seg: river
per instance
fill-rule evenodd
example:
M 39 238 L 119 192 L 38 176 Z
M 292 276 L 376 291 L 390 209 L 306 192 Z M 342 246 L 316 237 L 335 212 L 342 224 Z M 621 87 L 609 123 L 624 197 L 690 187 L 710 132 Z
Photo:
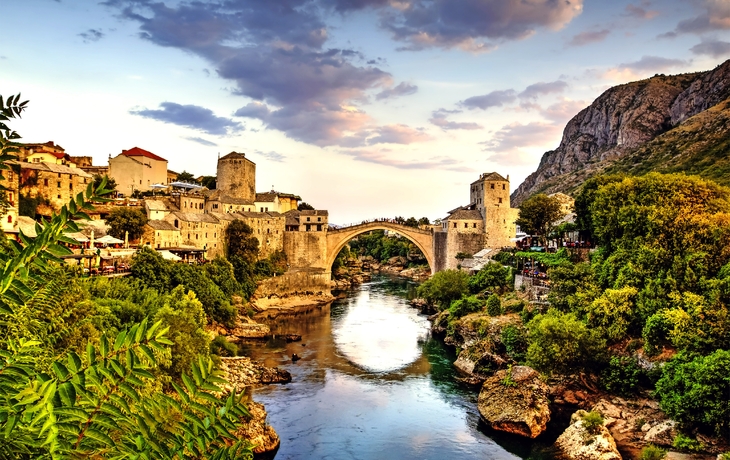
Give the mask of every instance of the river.
M 292 383 L 264 386 L 254 390 L 253 399 L 266 405 L 270 422 L 282 439 L 276 460 L 307 459 L 518 459 L 530 455 L 530 443 L 491 432 L 481 423 L 476 406 L 477 390 L 457 382 L 452 363 L 456 357 L 440 340 L 430 338 L 428 320 L 407 304 L 406 293 L 416 285 L 408 280 L 381 276 L 346 293 L 347 297 L 326 306 L 269 321 L 273 334 L 300 334 L 303 341 L 290 343 L 277 339 L 245 346 L 247 354 L 269 366 L 278 366 L 292 373 Z M 291 355 L 295 353 L 302 359 L 292 363 Z

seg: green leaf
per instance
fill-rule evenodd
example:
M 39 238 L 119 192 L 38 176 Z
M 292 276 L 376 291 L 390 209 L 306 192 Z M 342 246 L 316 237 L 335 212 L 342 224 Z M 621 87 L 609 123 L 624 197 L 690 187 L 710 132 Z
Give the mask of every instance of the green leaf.
M 73 407 L 75 404 L 77 395 L 73 383 L 67 382 L 60 385 L 58 389 L 58 393 L 60 397 L 63 404 L 68 407 Z

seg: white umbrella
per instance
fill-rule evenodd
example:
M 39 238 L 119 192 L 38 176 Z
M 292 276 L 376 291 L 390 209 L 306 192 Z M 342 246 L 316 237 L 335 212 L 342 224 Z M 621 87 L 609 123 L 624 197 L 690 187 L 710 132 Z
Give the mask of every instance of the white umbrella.
M 107 244 L 120 244 L 124 242 L 123 240 L 114 237 L 110 235 L 106 235 L 103 237 L 96 240 L 100 243 Z
M 164 259 L 169 260 L 176 261 L 183 260 L 178 256 L 167 250 L 158 251 L 158 252 Z

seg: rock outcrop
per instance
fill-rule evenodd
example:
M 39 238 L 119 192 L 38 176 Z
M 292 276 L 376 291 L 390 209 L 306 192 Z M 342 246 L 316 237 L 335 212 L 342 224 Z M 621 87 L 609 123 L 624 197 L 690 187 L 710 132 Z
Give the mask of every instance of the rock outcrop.
M 555 445 L 565 458 L 569 460 L 621 460 L 622 458 L 617 449 L 613 438 L 607 428 L 602 425 L 597 426 L 593 432 L 589 432 L 584 425 L 583 418 L 587 413 L 583 410 L 578 410 L 571 418 L 571 424 L 556 440 Z
M 264 366 L 254 361 L 247 357 L 222 357 L 220 367 L 224 374 L 224 378 L 230 383 L 225 389 L 229 391 L 234 387 L 239 389 L 245 386 L 262 384 L 283 383 L 291 382 L 291 375 L 288 371 L 280 369 L 276 367 L 272 368 Z
M 535 438 L 545 430 L 550 418 L 550 414 L 547 385 L 539 379 L 539 374 L 533 369 L 526 366 L 515 366 L 507 370 L 500 370 L 484 382 L 478 398 L 478 409 L 482 417 L 493 429 L 520 435 L 530 438 Z
M 250 400 L 246 405 L 251 416 L 242 423 L 235 434 L 238 438 L 247 439 L 254 445 L 253 450 L 254 454 L 260 454 L 273 451 L 279 447 L 280 441 L 279 437 L 274 428 L 266 423 L 267 413 L 263 405 Z
M 567 123 L 560 145 L 555 149 L 544 154 L 538 167 L 512 194 L 511 203 L 515 207 L 535 192 L 571 192 L 587 178 L 602 171 L 658 136 L 676 127 L 686 120 L 730 98 L 730 60 L 711 71 L 671 76 L 657 75 L 651 78 L 610 88 Z

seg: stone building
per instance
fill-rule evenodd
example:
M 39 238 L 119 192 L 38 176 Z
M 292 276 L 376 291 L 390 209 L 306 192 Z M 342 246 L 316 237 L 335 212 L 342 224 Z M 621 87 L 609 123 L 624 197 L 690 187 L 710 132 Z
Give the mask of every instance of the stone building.
M 180 246 L 181 240 L 181 231 L 169 222 L 162 220 L 149 220 L 143 228 L 143 234 L 140 240 L 140 245 L 149 244 L 151 248 L 157 249 L 170 248 L 176 248 Z
M 509 175 L 506 179 L 496 172 L 481 174 L 478 180 L 471 184 L 470 195 L 470 205 L 481 214 L 484 224 L 484 231 L 486 235 L 485 247 L 502 247 L 514 245 L 510 240 L 515 237 L 516 229 L 515 222 L 518 217 L 519 210 L 510 206 L 510 194 Z
M 441 232 L 446 233 L 445 248 L 445 253 L 443 256 L 444 269 L 455 269 L 459 267 L 460 261 L 456 256 L 461 255 L 469 257 L 482 250 L 485 246 L 487 237 L 484 230 L 484 221 L 480 212 L 476 209 L 474 205 L 457 208 L 449 212 L 448 217 L 442 219 L 442 227 Z
M 1 171 L 3 178 L 0 182 L 0 184 L 6 188 L 5 194 L 5 198 L 8 205 L 4 212 L 0 217 L 1 228 L 4 233 L 17 233 L 19 210 L 18 206 L 19 192 L 19 168 L 17 164 L 10 164 L 10 169 Z
M 256 164 L 245 157 L 244 153 L 231 152 L 223 157 L 219 158 L 217 164 L 217 189 L 225 195 L 234 198 L 238 198 L 254 202 L 256 197 Z
M 291 231 L 310 232 L 315 231 L 319 232 L 326 231 L 328 227 L 328 211 L 324 210 L 307 210 L 299 211 L 295 209 L 285 213 L 286 221 L 286 230 Z
M 255 209 L 259 212 L 274 212 L 285 213 L 292 210 L 296 210 L 301 199 L 299 196 L 291 194 L 273 191 L 262 193 L 257 193 L 255 200 Z
M 156 184 L 166 184 L 168 179 L 167 168 L 167 160 L 153 153 L 137 147 L 127 150 L 123 150 L 118 156 L 109 159 L 109 166 L 108 175 L 116 181 L 117 187 L 117 191 L 126 195 L 132 195 L 135 190 L 144 191 L 152 190 L 151 185 Z
M 168 215 L 172 211 L 166 200 L 145 199 L 144 202 L 145 209 L 148 219 L 152 221 L 155 220 L 161 220 Z M 173 210 L 179 210 L 178 208 Z
M 233 197 L 225 195 L 221 190 L 215 190 L 208 193 L 205 208 L 206 212 L 224 213 L 247 212 L 254 212 L 256 209 L 254 202 L 246 199 Z
M 48 215 L 52 211 L 57 211 L 79 193 L 85 191 L 88 184 L 93 180 L 92 176 L 79 168 L 73 168 L 64 165 L 49 163 L 33 163 L 21 162 L 17 164 L 20 166 L 19 193 L 29 198 L 43 197 L 51 203 L 53 209 L 45 210 L 39 210 L 41 214 Z
M 56 145 L 52 140 L 45 143 L 26 143 L 19 145 L 17 155 L 19 161 L 25 161 L 31 155 L 38 153 L 61 154 L 65 154 L 65 149 L 59 145 Z

